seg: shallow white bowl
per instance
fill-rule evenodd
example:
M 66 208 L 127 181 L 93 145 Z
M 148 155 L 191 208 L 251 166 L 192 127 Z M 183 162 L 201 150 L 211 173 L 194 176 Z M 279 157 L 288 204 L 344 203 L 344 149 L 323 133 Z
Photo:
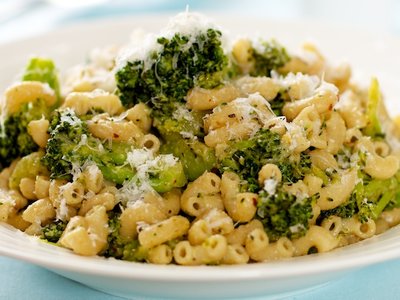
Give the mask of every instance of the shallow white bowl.
M 93 257 L 81 257 L 73 254 L 68 250 L 53 246 L 27 236 L 5 224 L 0 224 L 0 254 L 30 262 L 46 268 L 66 277 L 107 293 L 127 297 L 192 298 L 221 298 L 288 295 L 290 293 L 319 286 L 364 266 L 400 257 L 400 227 L 396 227 L 381 235 L 359 243 L 324 254 L 318 254 L 269 263 L 262 263 L 240 266 L 210 266 L 192 267 L 147 265 Z M 274 37 L 289 47 L 297 46 L 302 42 L 310 39 L 318 44 L 328 58 L 338 60 L 347 59 L 356 71 L 355 76 L 367 85 L 371 76 L 378 76 L 385 93 L 389 110 L 393 113 L 400 112 L 395 101 L 400 93 L 398 84 L 400 77 L 400 61 L 397 56 L 400 51 L 400 41 L 391 37 L 376 33 L 370 33 L 304 22 L 292 23 L 279 23 L 262 20 L 215 17 L 221 27 L 228 29 L 232 36 L 238 34 L 259 34 L 265 37 Z M 0 55 L 3 59 L 1 68 L 0 90 L 12 83 L 25 64 L 31 54 L 44 55 L 54 58 L 61 71 L 74 64 L 82 62 L 90 49 L 116 43 L 121 44 L 126 42 L 130 33 L 134 28 L 141 27 L 150 31 L 157 31 L 166 24 L 167 16 L 135 17 L 118 20 L 105 20 L 84 24 L 79 24 L 31 39 L 0 46 Z
M 163 266 L 134 263 L 96 257 L 84 257 L 78 256 L 65 249 L 48 244 L 24 234 L 5 224 L 0 224 L 0 254 L 30 262 L 46 268 L 61 275 L 107 293 L 128 298 L 141 297 L 184 299 L 194 298 L 201 299 L 233 298 L 257 296 L 285 296 L 325 284 L 332 280 L 342 277 L 349 272 L 368 265 L 400 257 L 400 227 L 394 228 L 383 234 L 362 242 L 324 254 L 317 254 L 275 262 L 236 266 L 200 266 L 194 267 L 172 266 Z

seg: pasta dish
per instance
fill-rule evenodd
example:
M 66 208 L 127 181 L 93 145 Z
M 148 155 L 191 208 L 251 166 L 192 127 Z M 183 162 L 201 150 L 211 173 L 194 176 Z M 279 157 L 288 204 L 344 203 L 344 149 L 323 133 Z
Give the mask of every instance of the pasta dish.
M 104 256 L 128 261 L 158 264 L 201 265 L 240 264 L 269 261 L 329 251 L 379 234 L 400 223 L 400 147 L 399 120 L 389 118 L 377 80 L 373 77 L 367 88 L 353 82 L 349 64 L 331 64 L 312 43 L 305 44 L 297 51 L 287 49 L 276 40 L 245 37 L 229 39 L 220 28 L 199 14 L 185 12 L 174 17 L 166 27 L 157 34 L 135 31 L 127 45 L 95 49 L 89 53 L 87 62 L 61 72 L 50 58 L 32 57 L 28 62 L 20 80 L 7 88 L 0 99 L 0 220 L 30 235 L 85 256 Z

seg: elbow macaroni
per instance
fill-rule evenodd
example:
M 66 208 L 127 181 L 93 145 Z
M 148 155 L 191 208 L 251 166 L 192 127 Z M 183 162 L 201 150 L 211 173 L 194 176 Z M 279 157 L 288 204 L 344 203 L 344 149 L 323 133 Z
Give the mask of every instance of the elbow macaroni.
M 192 216 L 198 216 L 206 210 L 209 209 L 216 208 L 223 209 L 223 204 L 221 196 L 220 189 L 221 179 L 216 175 L 210 172 L 205 172 L 204 174 L 188 185 L 188 186 L 181 196 L 181 207 L 184 212 Z

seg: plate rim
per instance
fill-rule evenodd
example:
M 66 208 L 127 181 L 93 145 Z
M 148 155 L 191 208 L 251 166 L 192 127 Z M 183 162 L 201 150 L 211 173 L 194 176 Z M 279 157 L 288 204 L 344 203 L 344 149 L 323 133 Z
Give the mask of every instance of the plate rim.
M 124 261 L 96 256 L 92 257 L 86 257 L 75 254 L 70 250 L 42 241 L 38 238 L 29 236 L 5 223 L 0 221 L 0 242 L 4 236 L 4 229 L 15 233 L 25 240 L 28 245 L 33 241 L 41 247 L 48 247 L 54 254 L 49 262 L 47 256 L 37 255 L 28 251 L 14 253 L 12 247 L 7 247 L 0 243 L 0 254 L 16 259 L 26 261 L 50 269 L 54 269 L 90 275 L 139 280 L 153 280 L 169 282 L 214 282 L 237 281 L 260 279 L 279 279 L 296 277 L 301 275 L 310 276 L 327 272 L 337 272 L 360 268 L 382 262 L 400 258 L 400 236 L 396 236 L 397 243 L 390 244 L 386 249 L 378 251 L 372 249 L 367 245 L 380 236 L 384 236 L 395 230 L 400 232 L 400 226 L 396 226 L 381 234 L 359 242 L 325 253 L 308 255 L 275 261 L 238 265 L 197 266 L 161 265 Z M 344 251 L 355 248 L 370 248 L 369 252 L 355 253 L 333 260 L 331 256 Z M 67 261 L 54 259 L 61 254 L 66 254 Z M 169 277 L 173 271 L 175 277 Z M 111 261 L 113 269 L 109 268 Z

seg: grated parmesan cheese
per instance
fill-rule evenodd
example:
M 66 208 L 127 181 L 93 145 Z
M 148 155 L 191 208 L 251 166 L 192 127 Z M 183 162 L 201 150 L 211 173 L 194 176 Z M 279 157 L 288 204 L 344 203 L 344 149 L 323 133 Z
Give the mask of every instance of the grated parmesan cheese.
M 124 183 L 122 187 L 118 189 L 115 195 L 117 202 L 118 202 L 127 207 L 131 207 L 136 202 L 144 199 L 144 194 L 148 192 L 155 192 L 154 190 L 147 181 L 140 182 L 136 176 L 131 181 Z
M 319 77 L 315 75 L 308 75 L 300 73 L 292 74 L 294 73 L 290 73 L 284 77 L 279 76 L 277 79 L 280 85 L 283 89 L 287 90 L 291 100 L 295 100 L 302 99 L 312 96 L 313 93 L 316 89 L 320 83 Z
M 303 224 L 295 224 L 297 225 L 290 226 L 289 229 L 291 233 L 297 233 L 301 231 L 305 230 L 305 228 Z
M 285 125 L 287 132 L 285 135 L 289 140 L 289 144 L 288 149 L 291 151 L 297 150 L 298 145 L 299 146 L 298 142 L 299 140 L 308 141 L 306 138 L 305 129 L 300 126 L 296 124 L 288 122 L 286 122 Z
M 170 154 L 154 156 L 153 152 L 145 148 L 143 149 L 135 149 L 127 154 L 127 164 L 136 169 L 136 174 L 132 180 L 123 184 L 123 186 L 117 191 L 116 196 L 117 201 L 129 207 L 139 200 L 143 199 L 143 195 L 148 192 L 156 192 L 149 183 L 149 174 L 172 166 L 177 163 L 177 158 Z
M 216 25 L 203 15 L 186 11 L 177 15 L 169 21 L 168 25 L 157 35 L 151 34 L 147 34 L 142 30 L 137 31 L 133 34 L 133 38 L 131 44 L 121 50 L 117 57 L 115 71 L 116 72 L 125 67 L 128 62 L 139 60 L 144 61 L 144 65 L 143 67 L 144 71 L 150 69 L 154 62 L 150 55 L 153 53 L 161 52 L 163 46 L 157 43 L 157 39 L 160 37 L 164 37 L 170 39 L 177 33 L 184 35 L 189 37 L 189 41 L 184 45 L 182 47 L 181 51 L 187 51 L 195 42 L 200 44 L 199 45 L 200 50 L 202 46 L 197 38 L 198 34 L 205 31 L 210 28 L 217 29 Z
M 197 139 L 197 135 L 196 137 L 192 132 L 184 131 L 180 131 L 179 133 L 184 139 L 188 139 L 195 140 Z
M 186 11 L 181 13 L 180 13 L 170 19 L 168 25 L 161 31 L 160 36 L 163 36 L 167 38 L 171 38 L 177 33 L 195 38 L 198 34 L 210 28 L 215 28 L 216 30 L 216 25 L 209 20 L 208 18 L 201 14 Z M 188 44 L 191 46 L 195 39 L 191 39 Z
M 177 120 L 181 120 L 183 119 L 189 122 L 194 123 L 195 121 L 193 116 L 190 112 L 188 108 L 183 105 L 176 105 L 175 109 L 173 112 L 172 117 Z
M 144 65 L 143 67 L 145 71 L 151 68 L 153 64 L 153 60 L 150 54 L 152 53 L 161 51 L 163 45 L 157 44 L 157 37 L 153 34 L 147 34 L 141 41 L 136 44 L 136 41 L 134 41 L 129 45 L 121 49 L 116 59 L 116 66 L 113 72 L 116 72 L 125 67 L 128 62 L 136 61 L 137 60 L 144 61 Z
M 246 98 L 238 98 L 232 101 L 229 105 L 232 105 L 237 108 L 240 112 L 244 120 L 257 119 L 260 123 L 264 124 L 269 121 L 273 117 L 275 117 L 269 102 L 262 96 L 258 92 L 251 94 Z
M 72 126 L 80 126 L 82 125 L 82 121 L 77 117 L 76 118 L 75 113 L 73 109 L 71 108 L 65 108 L 65 110 L 67 113 L 62 114 L 60 119 L 61 123 L 67 123 L 71 125 Z
M 68 183 L 65 185 L 60 187 L 58 198 L 57 197 L 56 202 L 59 202 L 59 206 L 56 209 L 56 219 L 64 221 L 66 218 L 68 214 L 68 209 L 67 205 L 66 200 L 62 195 L 63 195 L 63 191 L 68 185 L 72 183 Z
M 263 189 L 270 195 L 275 195 L 276 193 L 276 189 L 278 182 L 274 179 L 267 179 L 264 181 L 264 185 Z
M 299 191 L 301 190 L 297 191 L 295 195 L 296 197 L 296 203 L 298 203 L 302 204 L 304 199 L 309 198 L 309 194 L 303 191 Z

